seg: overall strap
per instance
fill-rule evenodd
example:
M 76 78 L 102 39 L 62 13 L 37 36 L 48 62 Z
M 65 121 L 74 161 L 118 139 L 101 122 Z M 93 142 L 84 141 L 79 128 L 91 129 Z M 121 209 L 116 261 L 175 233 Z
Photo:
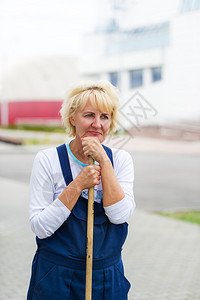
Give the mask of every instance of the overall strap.
M 60 163 L 63 176 L 65 180 L 67 186 L 72 180 L 73 180 L 70 166 L 68 154 L 67 149 L 65 144 L 62 144 L 56 148 L 57 150 Z M 102 145 L 108 156 L 111 161 L 111 162 L 113 166 L 113 159 L 112 150 L 108 147 L 104 145 Z
M 69 159 L 66 146 L 64 143 L 56 148 L 57 150 L 60 163 L 63 176 L 67 186 L 69 184 L 73 179 L 70 166 Z

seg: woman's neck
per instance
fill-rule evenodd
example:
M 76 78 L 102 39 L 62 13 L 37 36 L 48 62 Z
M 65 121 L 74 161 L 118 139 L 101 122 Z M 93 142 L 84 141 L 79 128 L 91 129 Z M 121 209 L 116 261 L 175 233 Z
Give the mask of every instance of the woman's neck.
M 70 148 L 74 156 L 80 161 L 84 163 L 88 163 L 88 159 L 85 157 L 82 146 L 81 139 L 79 142 L 76 137 L 75 139 L 71 141 L 70 146 Z

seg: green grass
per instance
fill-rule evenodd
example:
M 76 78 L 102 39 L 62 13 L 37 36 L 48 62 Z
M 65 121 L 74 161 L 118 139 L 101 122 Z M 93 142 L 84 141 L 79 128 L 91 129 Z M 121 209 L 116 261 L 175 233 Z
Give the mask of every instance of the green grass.
M 177 219 L 188 222 L 194 223 L 200 225 L 200 211 L 186 211 L 182 212 L 173 212 L 159 213 L 160 215 L 169 217 Z
M 5 126 L 1 126 L 1 128 L 9 129 L 24 130 L 43 131 L 46 132 L 56 132 L 65 133 L 65 128 L 61 126 L 57 126 L 41 125 L 34 125 L 22 124 L 20 125 L 13 125 Z

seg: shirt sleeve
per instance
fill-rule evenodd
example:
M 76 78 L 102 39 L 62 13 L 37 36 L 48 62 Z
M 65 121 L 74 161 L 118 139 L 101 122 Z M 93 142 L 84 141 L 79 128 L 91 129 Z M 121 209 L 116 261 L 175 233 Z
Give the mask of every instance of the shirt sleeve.
M 53 234 L 64 222 L 68 217 L 70 215 L 70 211 L 68 209 L 58 198 L 54 199 L 54 189 L 53 176 L 49 159 L 45 153 L 42 151 L 36 155 L 33 165 L 30 182 L 30 193 L 29 197 L 30 201 L 29 208 L 29 213 L 30 217 L 29 219 L 31 228 L 34 233 L 41 239 L 45 238 Z
M 123 190 L 125 194 L 124 198 L 118 202 L 112 205 L 105 207 L 104 206 L 105 212 L 110 221 L 111 222 L 115 224 L 120 224 L 125 222 L 128 221 L 134 210 L 136 205 L 135 205 L 133 189 L 134 175 L 134 170 L 133 161 L 131 155 L 127 152 L 123 150 L 116 150 L 116 148 L 113 152 L 114 168 L 115 173 L 119 183 Z

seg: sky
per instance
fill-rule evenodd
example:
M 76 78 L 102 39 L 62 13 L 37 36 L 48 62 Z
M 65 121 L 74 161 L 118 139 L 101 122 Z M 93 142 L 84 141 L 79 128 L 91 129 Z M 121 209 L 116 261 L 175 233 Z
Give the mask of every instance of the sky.
M 93 29 L 95 25 L 96 11 L 95 0 L 82 1 L 78 0 L 69 1 L 65 0 L 0 0 L 0 30 L 1 56 L 5 57 L 6 56 L 23 56 L 57 54 L 70 54 L 77 55 L 80 51 L 80 38 L 84 32 L 88 32 Z
M 6 61 L 35 56 L 54 55 L 66 55 L 79 56 L 84 50 L 82 47 L 83 44 L 84 34 L 92 32 L 98 27 L 105 27 L 109 18 L 115 16 L 122 27 L 129 28 L 155 22 L 166 19 L 176 11 L 179 0 L 119 0 L 116 2 L 121 3 L 122 10 L 114 13 L 110 10 L 110 0 L 27 0 L 0 0 L 0 66 Z

